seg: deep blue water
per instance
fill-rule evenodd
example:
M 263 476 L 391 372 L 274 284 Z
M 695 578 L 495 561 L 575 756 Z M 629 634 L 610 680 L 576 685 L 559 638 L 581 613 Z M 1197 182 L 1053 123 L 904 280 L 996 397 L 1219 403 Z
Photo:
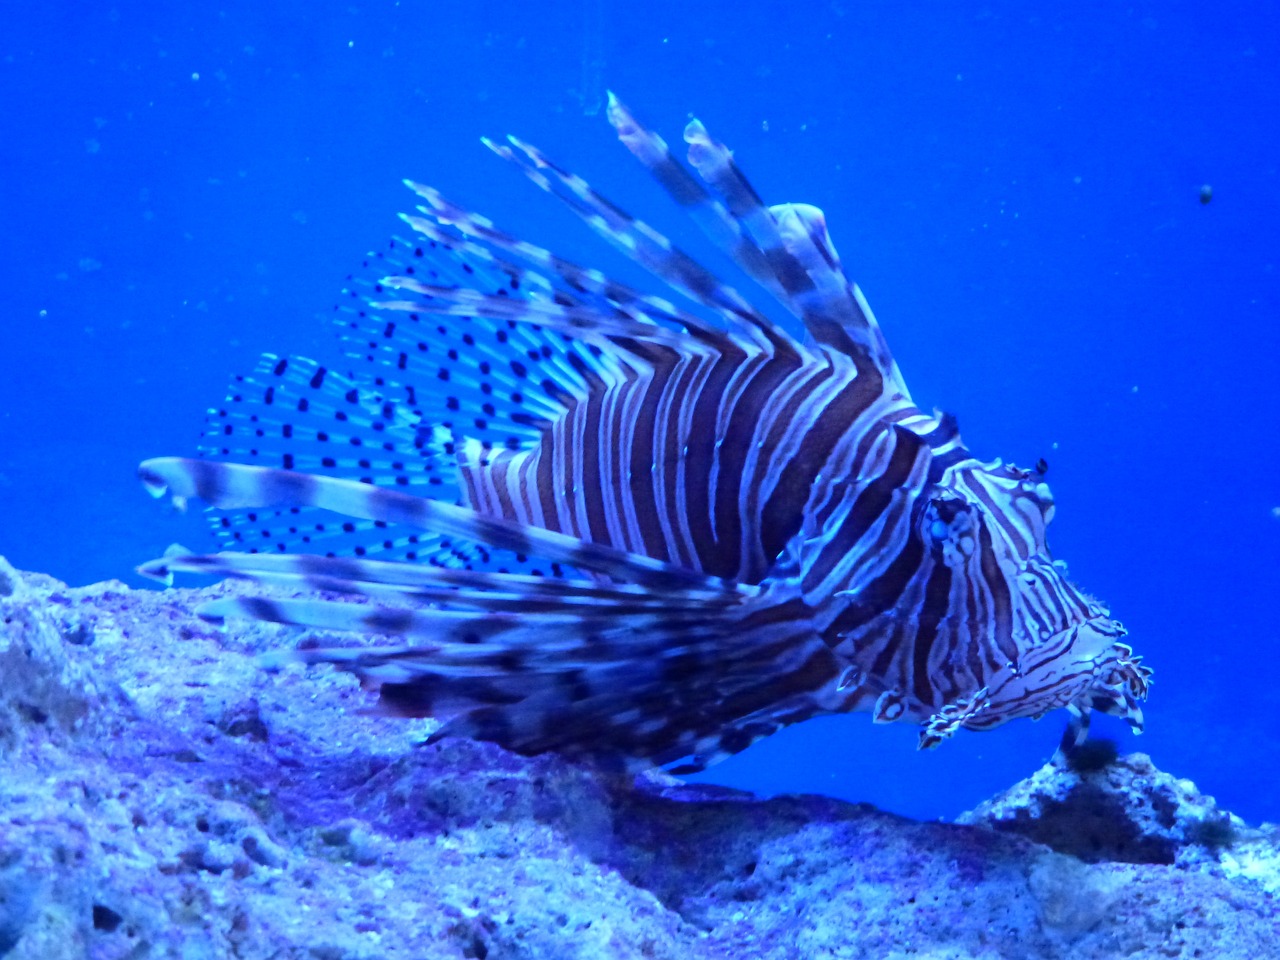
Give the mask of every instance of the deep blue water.
M 344 275 L 399 226 L 393 215 L 411 204 L 400 178 L 420 179 L 548 245 L 616 267 L 571 217 L 478 145 L 478 136 L 518 132 L 681 240 L 694 237 L 594 112 L 607 85 L 674 142 L 691 111 L 732 147 L 765 199 L 822 205 L 843 258 L 877 312 L 918 403 L 955 412 L 974 453 L 1028 465 L 1045 456 L 1059 508 L 1050 539 L 1078 583 L 1108 601 L 1158 675 L 1141 740 L 1103 721 L 1096 725 L 1249 818 L 1280 819 L 1280 491 L 1277 419 L 1280 414 L 1280 15 L 1275 4 L 762 2 L 370 3 L 75 4 L 5 5 L 0 41 L 0 549 L 14 564 L 80 584 L 115 577 L 140 586 L 131 568 L 174 542 L 209 547 L 199 516 L 179 517 L 144 496 L 133 470 L 142 457 L 192 453 L 206 407 L 265 350 L 311 354 L 335 350 L 326 319 Z M 929 754 L 915 753 L 913 727 L 873 727 L 864 716 L 829 718 L 791 729 L 712 771 L 706 779 L 768 791 L 811 791 L 876 803 L 911 816 L 950 816 L 1029 772 L 1052 752 L 1064 721 L 1062 715 L 960 737 Z

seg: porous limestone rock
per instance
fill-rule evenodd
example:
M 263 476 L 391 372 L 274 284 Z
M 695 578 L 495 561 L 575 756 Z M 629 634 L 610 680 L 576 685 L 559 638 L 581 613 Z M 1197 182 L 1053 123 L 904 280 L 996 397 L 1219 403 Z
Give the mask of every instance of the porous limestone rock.
M 955 824 L 913 822 L 866 807 L 810 796 L 758 799 L 657 774 L 625 780 L 550 756 L 525 759 L 484 744 L 456 741 L 419 745 L 434 724 L 361 715 L 367 699 L 350 677 L 325 669 L 260 670 L 257 654 L 299 642 L 298 632 L 263 624 L 210 628 L 190 612 L 198 602 L 244 589 L 227 583 L 200 590 L 134 591 L 114 582 L 73 590 L 48 577 L 17 572 L 0 559 L 0 959 L 25 960 L 157 958 L 266 960 L 672 958 L 931 958 L 935 960 L 1250 957 L 1273 955 L 1277 925 L 1277 842 L 1273 828 L 1250 829 L 1137 754 L 1086 775 L 1050 766 Z

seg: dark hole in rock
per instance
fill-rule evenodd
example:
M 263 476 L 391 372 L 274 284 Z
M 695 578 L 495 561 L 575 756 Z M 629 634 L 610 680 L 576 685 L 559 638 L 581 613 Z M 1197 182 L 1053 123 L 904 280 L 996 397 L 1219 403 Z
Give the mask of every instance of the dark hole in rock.
M 252 710 L 247 710 L 235 716 L 224 721 L 223 729 L 230 737 L 247 737 L 260 742 L 268 740 L 269 734 L 268 729 L 258 713 L 255 705 Z
M 122 916 L 107 906 L 100 904 L 95 904 L 92 909 L 93 926 L 97 930 L 109 933 L 115 931 L 123 920 Z
M 41 708 L 33 704 L 25 703 L 18 703 L 17 706 L 22 715 L 28 720 L 35 724 L 44 724 L 48 719 L 48 714 Z
M 87 624 L 77 620 L 66 624 L 64 628 L 64 638 L 69 644 L 80 646 L 91 646 L 95 638 L 94 630 Z

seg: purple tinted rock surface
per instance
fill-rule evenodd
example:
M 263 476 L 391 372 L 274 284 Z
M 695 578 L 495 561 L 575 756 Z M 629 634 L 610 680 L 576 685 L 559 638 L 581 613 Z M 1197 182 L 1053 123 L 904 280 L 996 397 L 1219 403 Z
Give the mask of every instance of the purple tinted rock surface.
M 115 582 L 75 590 L 42 575 L 17 573 L 0 559 L 0 957 L 9 960 L 200 958 L 355 960 L 359 958 L 622 958 L 1220 958 L 1276 956 L 1280 862 L 1275 829 L 1248 827 L 1138 754 L 1084 775 L 1050 766 L 953 824 L 911 822 L 862 806 L 814 797 L 763 799 L 655 775 L 626 782 L 550 757 L 523 759 L 488 745 L 459 741 L 419 746 L 433 722 L 399 722 L 358 713 L 368 700 L 351 678 L 326 669 L 260 670 L 257 654 L 297 643 L 298 632 L 254 623 L 219 632 L 190 613 L 197 602 L 241 589 L 228 583 L 203 590 L 132 591 Z

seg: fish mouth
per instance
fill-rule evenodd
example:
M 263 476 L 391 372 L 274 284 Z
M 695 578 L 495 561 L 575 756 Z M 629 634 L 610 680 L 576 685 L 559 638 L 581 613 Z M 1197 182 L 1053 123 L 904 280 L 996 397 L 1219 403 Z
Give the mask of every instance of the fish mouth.
M 1140 702 L 1146 698 L 1152 672 L 1121 638 L 1127 634 L 1123 625 L 1101 614 L 1052 635 L 1032 649 L 1017 663 L 1010 662 L 995 673 L 983 688 L 943 706 L 922 725 L 920 749 L 932 748 L 959 730 L 982 731 L 993 729 L 1011 720 L 1027 717 L 1037 720 L 1055 709 L 1068 708 L 1078 717 L 1086 717 L 1093 709 L 1124 719 L 1135 733 L 1142 733 L 1143 717 Z
M 1038 719 L 1054 709 L 1070 707 L 1085 714 L 1094 710 L 1124 719 L 1137 734 L 1143 731 L 1143 716 L 1140 702 L 1146 699 L 1153 673 L 1122 639 L 1127 633 L 1123 625 L 1103 614 L 1056 633 L 1029 651 L 1018 664 L 1010 663 L 993 676 L 984 692 L 985 708 L 973 711 L 963 724 L 967 730 L 987 730 L 1019 717 Z
M 1135 733 L 1142 733 L 1144 724 L 1141 702 L 1146 700 L 1152 680 L 1152 671 L 1124 640 L 1128 632 L 1121 623 L 1106 616 L 1098 616 L 1073 628 L 1072 646 L 1077 649 L 1080 666 L 1091 666 L 1092 680 L 1082 695 L 1074 699 L 1071 705 L 1086 714 L 1091 710 L 1118 717 L 1126 722 Z
M 1087 708 L 1120 718 L 1126 722 L 1135 734 L 1143 733 L 1144 719 L 1140 702 L 1146 700 L 1153 678 L 1153 671 L 1142 663 L 1143 657 L 1135 656 L 1129 644 L 1117 641 L 1113 643 L 1091 689 Z

